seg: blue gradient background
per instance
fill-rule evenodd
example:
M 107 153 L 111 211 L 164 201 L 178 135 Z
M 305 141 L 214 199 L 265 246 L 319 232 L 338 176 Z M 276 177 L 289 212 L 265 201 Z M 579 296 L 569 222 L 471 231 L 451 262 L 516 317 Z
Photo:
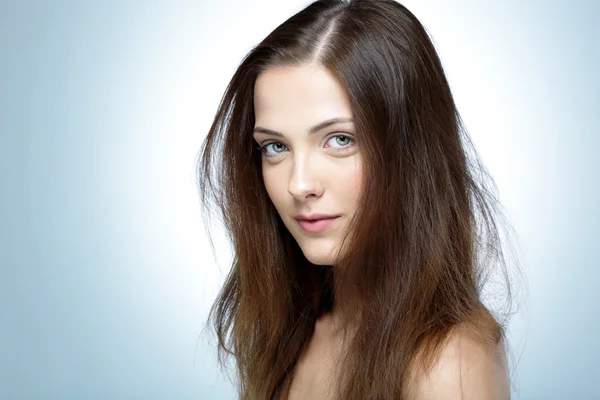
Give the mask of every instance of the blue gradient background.
M 3 2 L 0 6 L 0 161 L 2 182 L 0 233 L 0 399 L 235 399 L 234 387 L 217 368 L 213 342 L 198 335 L 231 258 L 224 236 L 216 236 L 217 259 L 213 258 L 200 214 L 194 176 L 194 162 L 228 80 L 246 52 L 285 19 L 309 3 L 304 1 L 156 2 Z M 600 297 L 598 293 L 599 181 L 600 50 L 599 3 L 592 1 L 547 1 L 413 0 L 403 2 L 432 33 L 465 123 L 483 159 L 496 180 L 503 203 L 518 235 L 523 271 L 528 281 L 528 298 L 510 324 L 510 339 L 516 359 L 514 399 L 600 399 Z

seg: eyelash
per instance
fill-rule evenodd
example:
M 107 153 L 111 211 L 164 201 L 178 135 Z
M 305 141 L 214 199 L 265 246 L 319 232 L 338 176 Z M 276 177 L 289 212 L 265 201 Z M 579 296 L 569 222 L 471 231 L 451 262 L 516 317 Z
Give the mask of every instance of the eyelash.
M 282 152 L 273 154 L 269 154 L 265 152 L 266 147 L 272 144 L 284 144 L 275 140 L 270 142 L 264 143 L 255 147 L 259 150 L 264 157 L 274 157 L 278 155 L 284 153 Z M 342 152 L 354 146 L 355 140 L 351 136 L 343 134 L 336 134 L 338 135 L 333 135 L 328 138 L 327 143 L 330 139 L 338 137 L 343 137 L 351 140 L 348 145 L 341 148 L 332 148 L 336 151 Z

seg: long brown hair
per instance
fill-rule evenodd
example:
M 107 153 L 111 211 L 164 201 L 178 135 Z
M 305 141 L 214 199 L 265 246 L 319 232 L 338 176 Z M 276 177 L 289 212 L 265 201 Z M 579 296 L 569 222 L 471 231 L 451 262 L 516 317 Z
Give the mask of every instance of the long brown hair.
M 437 53 L 424 27 L 410 11 L 394 1 L 342 0 L 316 1 L 281 24 L 245 56 L 227 87 L 199 156 L 199 187 L 206 221 L 219 217 L 227 232 L 234 252 L 232 267 L 209 315 L 219 342 L 219 361 L 225 365 L 224 355 L 234 356 L 240 399 L 279 399 L 306 342 L 310 339 L 317 317 L 337 303 L 344 304 L 343 325 L 357 327 L 341 364 L 335 392 L 338 399 L 402 399 L 410 368 L 426 372 L 435 361 L 445 340 L 457 326 L 469 326 L 475 340 L 492 345 L 504 339 L 510 304 L 510 283 L 506 274 L 508 313 L 494 315 L 482 300 L 484 284 L 490 272 L 507 272 L 498 221 L 502 217 L 493 181 L 484 168 L 464 128 Z M 335 266 L 314 266 L 307 260 L 272 205 L 262 180 L 261 158 L 251 136 L 254 125 L 253 90 L 257 75 L 270 67 L 315 63 L 329 70 L 346 90 L 351 103 L 365 175 L 357 212 L 347 231 Z

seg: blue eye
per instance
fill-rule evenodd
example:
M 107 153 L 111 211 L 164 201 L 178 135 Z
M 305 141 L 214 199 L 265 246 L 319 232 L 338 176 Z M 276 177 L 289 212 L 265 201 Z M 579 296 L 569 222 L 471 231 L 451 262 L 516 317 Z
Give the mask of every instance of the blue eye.
M 331 137 L 330 137 L 328 141 L 328 143 L 330 139 L 336 139 L 343 138 L 341 145 L 343 147 L 335 147 L 333 148 L 340 149 L 344 149 L 351 146 L 348 146 L 349 143 L 352 143 L 352 138 L 348 137 L 350 136 L 342 135 L 335 135 Z M 334 141 L 339 144 L 340 144 L 340 141 L 338 140 Z
M 263 144 L 262 150 L 266 155 L 272 154 L 265 151 L 265 149 L 272 145 L 279 145 L 279 147 L 284 147 L 286 146 L 279 142 L 270 142 L 272 143 L 268 143 L 264 145 Z M 276 155 L 277 154 L 281 153 L 281 151 L 275 151 Z M 276 148 L 275 146 L 274 148 Z
M 256 148 L 266 157 L 273 157 L 284 152 L 287 146 L 280 142 L 269 142 L 262 145 L 263 146 L 257 145 Z M 347 135 L 340 135 L 333 135 L 328 138 L 327 143 L 329 143 L 331 139 L 336 139 L 335 142 L 341 147 L 330 147 L 336 151 L 344 151 L 354 146 L 354 139 Z M 275 145 L 272 148 L 275 152 L 268 152 L 267 150 L 271 145 Z

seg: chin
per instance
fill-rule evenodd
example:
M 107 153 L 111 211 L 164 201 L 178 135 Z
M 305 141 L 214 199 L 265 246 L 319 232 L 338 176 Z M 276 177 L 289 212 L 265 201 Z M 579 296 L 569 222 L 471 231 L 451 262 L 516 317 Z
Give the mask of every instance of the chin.
M 330 257 L 313 256 L 305 254 L 305 255 L 309 262 L 310 262 L 314 265 L 324 266 L 327 265 L 331 265 L 335 264 L 334 260 Z
M 323 243 L 320 241 L 314 241 L 314 243 L 298 243 L 304 255 L 308 261 L 315 265 L 335 265 L 334 252 L 333 246 L 327 243 Z

